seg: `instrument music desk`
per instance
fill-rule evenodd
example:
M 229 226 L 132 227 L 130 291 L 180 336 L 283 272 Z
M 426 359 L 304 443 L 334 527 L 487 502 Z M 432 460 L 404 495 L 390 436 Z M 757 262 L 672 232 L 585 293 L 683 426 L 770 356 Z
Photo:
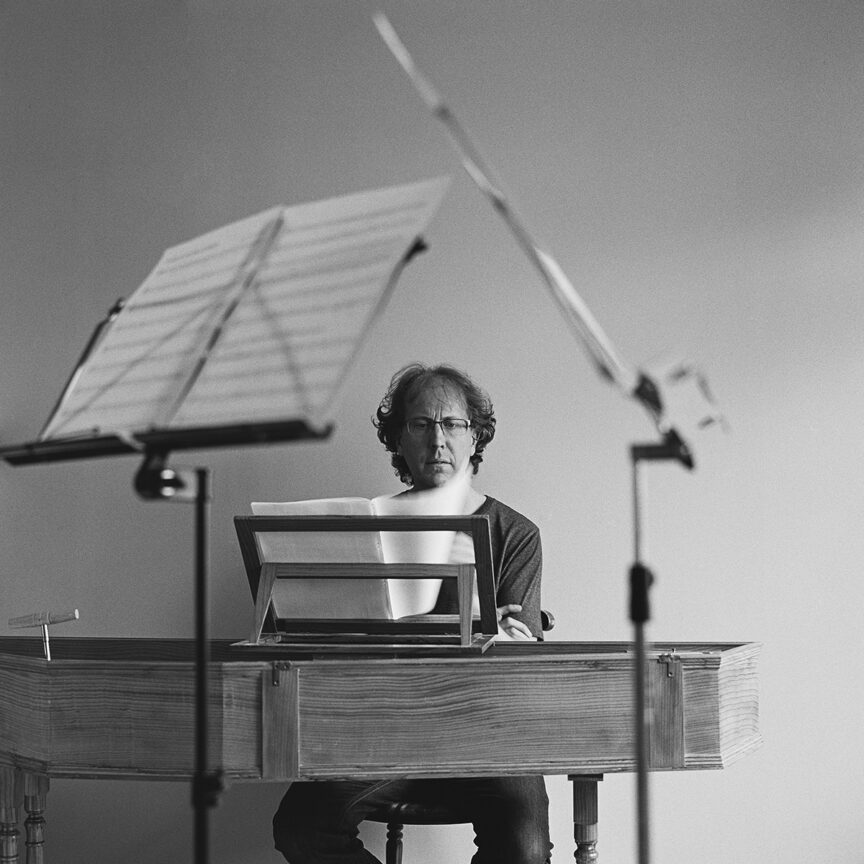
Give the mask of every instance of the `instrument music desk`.
M 398 647 L 390 654 L 289 652 L 282 648 L 232 646 L 227 640 L 212 642 L 210 682 L 210 769 L 223 771 L 226 780 L 280 782 L 343 778 L 482 776 L 501 774 L 568 774 L 574 782 L 574 827 L 578 861 L 596 860 L 597 783 L 604 773 L 632 771 L 636 768 L 631 644 L 594 642 L 496 643 L 485 654 L 455 651 L 400 656 Z M 16 863 L 19 813 L 23 804 L 28 864 L 42 861 L 45 799 L 49 777 L 191 779 L 194 769 L 194 644 L 192 640 L 85 638 L 54 638 L 50 663 L 43 658 L 41 639 L 4 637 L 0 647 L 0 860 Z M 759 746 L 757 666 L 758 643 L 670 643 L 648 646 L 646 695 L 650 770 L 720 769 Z M 518 741 L 519 764 L 501 758 L 512 751 Z

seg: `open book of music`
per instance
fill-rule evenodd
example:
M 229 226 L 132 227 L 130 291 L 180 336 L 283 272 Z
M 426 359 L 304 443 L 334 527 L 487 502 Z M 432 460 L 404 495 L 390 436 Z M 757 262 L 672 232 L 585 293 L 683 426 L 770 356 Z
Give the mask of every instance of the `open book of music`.
M 430 612 L 435 606 L 442 579 L 380 579 L 371 580 L 317 580 L 295 579 L 274 585 L 272 600 L 274 616 L 281 619 L 369 619 L 392 620 Z M 455 533 L 451 531 L 318 531 L 264 533 L 256 535 L 261 563 L 284 562 L 302 562 L 306 564 L 446 564 L 451 562 Z M 408 496 L 383 496 L 371 499 L 357 497 L 322 499 L 292 502 L 252 502 L 251 509 L 255 516 L 406 516 L 455 515 L 460 512 L 462 489 L 455 485 Z M 460 553 L 460 563 L 474 563 L 470 546 Z
M 375 499 L 354 498 L 253 504 L 254 515 L 233 518 L 254 603 L 253 624 L 249 638 L 237 646 L 318 646 L 329 644 L 382 647 L 411 644 L 421 650 L 433 646 L 485 651 L 497 631 L 489 516 L 464 512 L 465 498 L 448 488 Z M 459 610 L 452 610 L 452 594 L 445 614 L 438 614 L 435 608 L 442 580 L 452 580 Z
M 340 389 L 367 332 L 386 302 L 401 267 L 418 247 L 418 239 L 442 199 L 448 180 L 437 179 L 294 206 L 273 208 L 168 249 L 79 365 L 39 438 L 40 443 L 107 436 L 135 445 L 155 430 L 197 430 L 296 421 L 321 431 L 332 417 Z

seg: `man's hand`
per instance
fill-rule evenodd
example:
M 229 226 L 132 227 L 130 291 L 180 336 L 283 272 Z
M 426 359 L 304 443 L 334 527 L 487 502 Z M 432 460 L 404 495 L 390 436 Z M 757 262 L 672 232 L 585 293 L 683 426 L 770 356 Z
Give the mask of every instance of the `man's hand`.
M 510 617 L 510 613 L 518 612 L 522 610 L 522 606 L 518 604 L 507 604 L 497 608 L 496 610 L 498 621 L 498 633 L 496 639 L 523 641 L 527 640 L 534 641 L 535 639 L 527 625 L 515 618 Z
M 498 632 L 496 639 L 520 641 L 536 641 L 527 625 L 517 619 L 510 617 L 510 613 L 521 612 L 522 606 L 518 604 L 506 604 L 497 608 Z M 466 533 L 458 532 L 455 536 L 448 563 L 457 564 L 474 563 L 473 541 Z M 479 604 L 475 590 L 473 600 L 472 615 L 479 615 Z

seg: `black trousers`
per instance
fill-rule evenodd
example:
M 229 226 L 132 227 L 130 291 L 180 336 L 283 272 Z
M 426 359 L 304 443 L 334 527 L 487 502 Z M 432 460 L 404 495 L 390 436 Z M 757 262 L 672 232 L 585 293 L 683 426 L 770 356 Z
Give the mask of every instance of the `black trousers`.
M 476 851 L 471 864 L 543 864 L 550 859 L 552 846 L 548 826 L 548 803 L 543 776 L 513 776 L 511 777 L 367 781 L 323 781 L 294 783 L 286 793 L 273 820 L 275 846 L 291 864 L 380 864 L 377 858 L 365 849 L 358 836 L 358 826 L 368 815 L 391 803 L 444 804 L 455 809 L 474 826 Z

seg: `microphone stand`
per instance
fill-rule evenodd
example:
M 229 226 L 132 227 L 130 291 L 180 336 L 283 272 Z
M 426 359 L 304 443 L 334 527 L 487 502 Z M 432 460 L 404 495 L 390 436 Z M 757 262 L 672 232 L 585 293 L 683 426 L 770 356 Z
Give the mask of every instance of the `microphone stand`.
M 694 466 L 693 457 L 687 445 L 673 428 L 664 433 L 662 443 L 631 445 L 634 560 L 629 572 L 630 593 L 629 612 L 634 631 L 635 657 L 634 672 L 635 730 L 636 735 L 638 858 L 639 864 L 650 864 L 649 837 L 648 774 L 648 732 L 645 707 L 646 656 L 644 627 L 650 616 L 649 591 L 655 577 L 641 559 L 641 508 L 638 467 L 641 461 L 678 461 L 689 470 Z

